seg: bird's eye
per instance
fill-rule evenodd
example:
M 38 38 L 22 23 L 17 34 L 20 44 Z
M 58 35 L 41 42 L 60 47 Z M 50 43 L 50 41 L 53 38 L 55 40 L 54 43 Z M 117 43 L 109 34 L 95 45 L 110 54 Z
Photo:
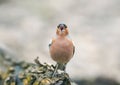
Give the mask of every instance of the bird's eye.
M 64 23 L 64 27 L 67 28 L 67 27 Z

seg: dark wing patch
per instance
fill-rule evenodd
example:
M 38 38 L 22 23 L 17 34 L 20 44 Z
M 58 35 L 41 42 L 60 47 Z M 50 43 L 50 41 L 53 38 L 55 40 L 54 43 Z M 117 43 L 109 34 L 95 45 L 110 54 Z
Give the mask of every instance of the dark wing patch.
M 56 39 L 51 39 L 48 46 L 49 46 L 49 49 L 53 43 L 55 40 Z
M 51 47 L 52 43 L 52 41 L 51 41 L 48 46 L 49 46 L 49 49 Z
M 50 46 L 53 44 L 51 43 L 48 45 L 50 49 Z
M 75 46 L 73 46 L 73 56 L 75 52 Z

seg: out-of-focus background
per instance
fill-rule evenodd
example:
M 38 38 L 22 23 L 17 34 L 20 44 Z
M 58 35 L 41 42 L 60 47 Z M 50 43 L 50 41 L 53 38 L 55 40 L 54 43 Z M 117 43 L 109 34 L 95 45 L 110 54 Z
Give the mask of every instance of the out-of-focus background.
M 116 80 L 114 81 L 120 82 L 120 37 L 119 39 L 120 33 L 120 0 L 76 0 L 78 1 L 72 0 L 0 0 L 0 55 L 5 55 L 3 56 L 9 57 L 16 61 L 19 61 L 24 60 L 28 62 L 33 62 L 34 59 L 39 55 L 39 59 L 42 63 L 46 62 L 50 64 L 55 64 L 55 62 L 50 58 L 48 44 L 50 39 L 55 36 L 56 26 L 60 23 L 64 23 L 69 27 L 70 35 L 75 44 L 76 50 L 74 57 L 70 61 L 67 66 L 67 71 L 72 79 L 77 80 L 77 82 L 81 82 L 78 80 L 85 79 L 93 79 L 99 77 L 101 77 Z M 4 68 L 1 63 L 0 68 L 0 69 L 4 69 Z

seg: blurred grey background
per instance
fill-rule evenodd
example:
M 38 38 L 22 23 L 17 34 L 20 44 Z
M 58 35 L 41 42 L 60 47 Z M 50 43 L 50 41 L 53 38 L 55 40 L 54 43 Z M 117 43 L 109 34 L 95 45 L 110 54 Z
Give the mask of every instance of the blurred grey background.
M 76 50 L 74 57 L 68 64 L 67 67 L 67 71 L 70 75 L 71 78 L 79 78 L 77 79 L 86 78 L 95 78 L 99 76 L 101 76 L 109 78 L 113 78 L 119 82 L 120 82 L 120 37 L 119 39 L 120 33 L 120 0 L 66 0 L 0 0 L 0 52 L 5 52 L 6 56 L 10 57 L 14 60 L 18 61 L 20 60 L 24 60 L 28 62 L 33 62 L 34 59 L 39 55 L 39 59 L 42 63 L 46 62 L 50 64 L 55 64 L 55 62 L 50 58 L 48 44 L 50 39 L 55 36 L 56 26 L 60 23 L 64 23 L 69 27 L 70 35 L 75 44 Z

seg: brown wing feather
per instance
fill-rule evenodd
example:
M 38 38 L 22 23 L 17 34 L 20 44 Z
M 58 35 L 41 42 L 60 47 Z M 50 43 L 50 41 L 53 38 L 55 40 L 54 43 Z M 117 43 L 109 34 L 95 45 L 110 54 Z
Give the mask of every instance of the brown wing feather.
M 75 46 L 73 46 L 73 56 L 75 52 Z

